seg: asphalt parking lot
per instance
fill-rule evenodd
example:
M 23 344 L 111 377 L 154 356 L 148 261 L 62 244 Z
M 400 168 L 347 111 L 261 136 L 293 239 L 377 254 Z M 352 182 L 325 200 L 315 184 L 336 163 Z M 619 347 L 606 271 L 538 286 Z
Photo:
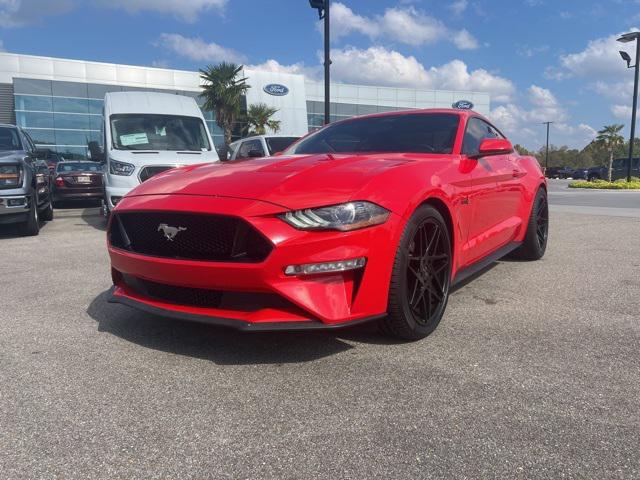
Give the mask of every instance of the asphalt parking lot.
M 105 301 L 110 279 L 102 220 L 93 208 L 56 211 L 57 219 L 43 226 L 39 237 L 19 238 L 4 230 L 0 235 L 2 308 L 0 316 L 0 479 L 209 478 L 638 478 L 640 474 L 640 216 L 640 194 L 569 192 L 561 181 L 551 183 L 551 233 L 547 255 L 539 263 L 500 261 L 452 295 L 444 320 L 433 335 L 417 343 L 390 342 L 368 327 L 333 333 L 245 334 L 145 315 Z

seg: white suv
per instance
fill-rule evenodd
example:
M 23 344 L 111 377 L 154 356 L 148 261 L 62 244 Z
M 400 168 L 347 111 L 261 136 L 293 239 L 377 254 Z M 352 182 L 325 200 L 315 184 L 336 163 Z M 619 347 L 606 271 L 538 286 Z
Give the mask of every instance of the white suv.
M 234 160 L 248 158 L 269 157 L 279 152 L 283 151 L 296 141 L 300 137 L 279 135 L 259 135 L 245 138 L 230 144 L 230 160 Z

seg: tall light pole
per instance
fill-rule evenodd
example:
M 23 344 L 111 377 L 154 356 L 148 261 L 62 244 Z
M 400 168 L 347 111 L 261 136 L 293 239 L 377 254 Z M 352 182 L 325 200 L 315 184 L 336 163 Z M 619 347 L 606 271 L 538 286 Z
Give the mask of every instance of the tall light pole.
M 631 181 L 633 154 L 634 142 L 635 136 L 636 116 L 638 93 L 639 70 L 640 48 L 640 41 L 637 39 L 640 38 L 640 32 L 631 32 L 623 35 L 617 39 L 619 42 L 626 43 L 634 41 L 636 42 L 636 52 L 635 65 L 631 67 L 631 58 L 627 52 L 621 51 L 620 54 L 627 63 L 627 68 L 635 68 L 633 101 L 632 114 L 629 148 L 627 171 L 627 182 Z
M 324 79 L 325 87 L 324 92 L 325 96 L 324 101 L 324 124 L 326 125 L 330 123 L 330 67 L 331 63 L 330 56 L 330 0 L 309 0 L 310 6 L 318 11 L 320 19 L 324 19 Z
M 543 122 L 541 123 L 546 125 L 546 141 L 545 162 L 545 172 L 548 168 L 549 150 L 549 140 L 550 124 L 555 123 L 550 121 L 549 121 L 547 122 Z

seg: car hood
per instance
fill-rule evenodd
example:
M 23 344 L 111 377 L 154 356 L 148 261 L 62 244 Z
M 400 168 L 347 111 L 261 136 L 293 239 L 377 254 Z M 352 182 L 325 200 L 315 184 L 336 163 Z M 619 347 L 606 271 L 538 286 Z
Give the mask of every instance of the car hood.
M 328 205 L 352 199 L 377 174 L 413 161 L 408 154 L 384 154 L 348 155 L 316 154 L 263 158 L 179 168 L 157 175 L 134 189 L 129 195 L 181 194 L 186 195 L 203 195 L 261 200 L 291 209 L 304 208 L 321 204 Z

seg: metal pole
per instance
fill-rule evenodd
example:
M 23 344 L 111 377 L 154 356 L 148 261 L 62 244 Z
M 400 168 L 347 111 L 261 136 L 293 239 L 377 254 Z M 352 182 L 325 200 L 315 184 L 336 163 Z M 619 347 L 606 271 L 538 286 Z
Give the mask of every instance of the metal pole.
M 640 40 L 636 37 L 636 49 L 635 68 L 634 89 L 633 104 L 631 126 L 630 138 L 629 153 L 627 175 L 627 182 L 631 181 L 633 154 L 634 142 L 635 136 L 636 116 L 638 93 L 638 88 L 640 57 Z
M 542 122 L 547 125 L 546 126 L 546 143 L 545 164 L 545 170 L 549 169 L 548 168 L 549 150 L 549 138 L 550 124 L 554 122 Z
M 324 117 L 324 123 L 325 125 L 330 123 L 330 66 L 331 62 L 330 57 L 330 0 L 325 0 L 324 11 L 324 71 L 325 93 L 324 108 L 325 112 Z

